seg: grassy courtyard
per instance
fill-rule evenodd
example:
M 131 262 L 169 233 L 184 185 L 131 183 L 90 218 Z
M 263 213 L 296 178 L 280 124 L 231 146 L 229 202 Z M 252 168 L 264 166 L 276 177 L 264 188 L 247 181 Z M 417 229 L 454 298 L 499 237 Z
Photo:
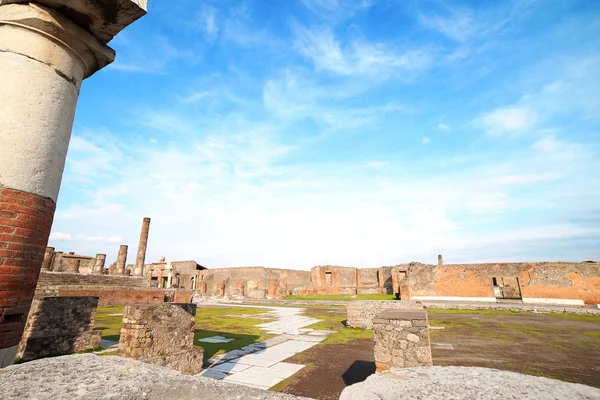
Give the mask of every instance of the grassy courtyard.
M 427 309 L 430 325 L 445 328 L 430 330 L 431 342 L 453 345 L 453 350 L 435 348 L 432 350 L 434 365 L 476 366 L 508 370 L 533 375 L 542 376 L 600 387 L 600 317 L 565 314 L 540 314 L 525 312 L 454 310 Z M 344 306 L 305 306 L 304 315 L 321 320 L 307 328 L 336 331 L 325 340 L 309 350 L 297 354 L 286 361 L 307 366 L 295 375 L 275 386 L 274 390 L 300 395 L 313 394 L 323 399 L 336 398 L 345 386 L 363 380 L 374 371 L 372 331 L 349 328 L 345 326 L 346 310 Z M 198 308 L 196 319 L 195 344 L 204 348 L 206 359 L 222 353 L 241 348 L 249 344 L 262 341 L 271 336 L 255 326 L 268 321 L 263 314 L 269 311 L 263 308 L 214 306 Z M 103 338 L 117 342 L 122 324 L 121 317 L 124 307 L 99 307 L 96 320 L 96 329 L 101 329 Z M 216 335 L 237 339 L 228 343 L 200 343 L 198 339 Z

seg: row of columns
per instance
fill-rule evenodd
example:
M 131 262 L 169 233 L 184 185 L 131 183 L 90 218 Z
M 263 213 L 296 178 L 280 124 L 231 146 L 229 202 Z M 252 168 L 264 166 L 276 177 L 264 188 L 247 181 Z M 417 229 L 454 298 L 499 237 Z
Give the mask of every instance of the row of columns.
M 116 53 L 106 44 L 120 31 L 146 13 L 147 0 L 121 0 L 101 1 L 79 0 L 0 0 L 0 122 L 0 263 L 0 348 L 0 368 L 13 363 L 28 315 L 47 246 L 59 191 L 77 103 L 82 81 L 113 61 Z

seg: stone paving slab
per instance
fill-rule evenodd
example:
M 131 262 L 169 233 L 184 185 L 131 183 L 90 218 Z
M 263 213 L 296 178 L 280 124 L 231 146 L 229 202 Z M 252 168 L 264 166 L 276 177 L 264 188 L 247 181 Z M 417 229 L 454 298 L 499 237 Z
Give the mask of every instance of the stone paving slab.
M 299 364 L 293 364 L 281 362 L 267 368 L 255 366 L 247 368 L 244 372 L 251 374 L 255 374 L 279 378 L 283 380 L 288 378 L 293 375 L 300 370 L 305 367 L 305 365 Z
M 306 310 L 299 308 L 283 308 L 259 306 L 257 307 L 271 310 L 261 315 L 271 321 L 255 325 L 269 334 L 277 335 L 262 342 L 252 344 L 216 357 L 210 360 L 214 362 L 212 368 L 203 373 L 203 376 L 251 387 L 267 389 L 288 378 L 303 368 L 305 365 L 282 362 L 300 352 L 307 350 L 325 339 L 336 331 L 316 330 L 305 327 L 321 321 L 320 320 L 298 315 Z
M 233 341 L 237 339 L 232 338 L 228 338 L 221 336 L 213 336 L 211 337 L 210 337 L 198 339 L 199 342 L 212 343 L 227 343 Z
M 238 372 L 240 373 L 233 374 L 223 378 L 223 381 L 227 381 L 236 383 L 247 384 L 262 388 L 267 389 L 275 385 L 281 381 L 281 379 L 276 377 L 254 374 L 243 372 Z
M 227 376 L 227 373 L 210 368 L 205 370 L 200 373 L 200 375 L 204 377 L 209 378 L 216 380 L 221 380 Z
M 454 346 L 452 344 L 444 343 L 431 343 L 431 348 L 434 349 L 435 349 L 454 350 Z
M 236 363 L 252 366 L 256 366 L 269 367 L 277 363 L 277 361 L 270 360 L 263 358 L 253 358 L 250 354 L 249 356 L 245 356 L 235 360 Z
M 217 371 L 223 372 L 225 373 L 240 372 L 245 370 L 252 367 L 251 366 L 232 362 L 226 362 L 228 363 L 224 363 L 216 365 L 212 368 L 210 369 Z

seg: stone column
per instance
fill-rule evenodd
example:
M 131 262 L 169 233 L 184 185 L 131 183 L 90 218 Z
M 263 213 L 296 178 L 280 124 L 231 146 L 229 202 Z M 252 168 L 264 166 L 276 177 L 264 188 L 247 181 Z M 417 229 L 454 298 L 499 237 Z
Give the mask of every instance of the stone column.
M 143 220 L 137 254 L 136 263 L 132 275 L 139 276 L 143 275 L 143 272 L 147 247 L 148 236 L 149 232 L 150 221 L 151 219 L 146 217 Z
M 75 273 L 79 273 L 80 263 L 80 259 L 76 258 L 70 258 L 68 259 L 67 260 L 67 268 L 65 272 Z
M 126 245 L 120 245 L 117 261 L 115 274 L 119 275 L 123 275 L 125 270 L 126 262 L 127 258 L 128 246 Z
M 53 247 L 46 247 L 46 248 L 43 261 L 41 268 L 42 271 L 47 271 L 51 270 L 52 262 L 53 261 L 55 248 Z
M 0 220 L 5 232 L 0 239 L 0 247 L 9 251 L 0 258 L 0 281 L 5 284 L 0 290 L 0 368 L 12 364 L 25 324 L 42 264 L 51 228 L 77 101 L 82 81 L 114 60 L 115 53 L 106 44 L 127 25 L 145 14 L 146 0 L 0 0 Z
M 94 263 L 92 270 L 93 275 L 94 274 L 102 274 L 102 273 L 104 269 L 106 257 L 106 254 L 97 254 Z
M 438 265 L 441 265 L 439 266 L 443 265 L 443 257 L 440 253 L 440 255 L 438 255 Z

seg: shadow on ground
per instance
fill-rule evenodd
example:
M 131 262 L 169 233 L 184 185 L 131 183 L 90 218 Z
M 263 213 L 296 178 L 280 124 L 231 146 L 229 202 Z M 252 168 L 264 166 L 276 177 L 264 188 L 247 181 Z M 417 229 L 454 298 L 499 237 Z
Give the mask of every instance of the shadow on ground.
M 347 386 L 364 381 L 367 377 L 375 373 L 376 369 L 375 361 L 368 361 L 358 360 L 353 362 L 347 370 L 342 374 L 342 378 L 346 386 Z

